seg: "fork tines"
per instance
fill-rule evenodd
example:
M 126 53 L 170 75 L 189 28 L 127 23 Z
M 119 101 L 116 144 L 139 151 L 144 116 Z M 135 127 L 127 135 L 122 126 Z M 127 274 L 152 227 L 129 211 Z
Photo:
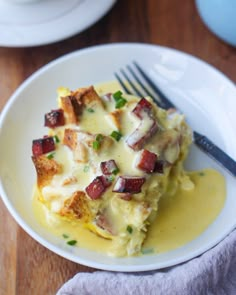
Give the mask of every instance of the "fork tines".
M 125 91 L 129 94 L 137 95 L 141 97 L 146 96 L 151 96 L 158 106 L 165 109 L 174 108 L 175 110 L 175 106 L 171 102 L 159 88 L 154 82 L 139 65 L 137 62 L 133 62 L 132 66 L 128 65 L 125 70 L 121 69 L 121 75 L 115 73 L 116 77 Z M 236 176 L 236 161 L 229 156 L 222 150 L 218 147 L 210 140 L 205 136 L 199 133 L 200 132 L 193 131 L 193 138 L 196 145 L 203 151 L 214 159 L 224 167 L 234 176 Z
M 141 96 L 139 97 L 147 96 L 151 96 L 159 106 L 165 109 L 174 108 L 175 108 L 173 104 L 169 101 L 161 90 L 154 83 L 147 75 L 142 69 L 137 62 L 133 62 L 132 65 L 127 65 L 126 70 L 122 69 L 120 70 L 121 74 L 115 73 L 115 76 L 127 94 L 131 94 Z

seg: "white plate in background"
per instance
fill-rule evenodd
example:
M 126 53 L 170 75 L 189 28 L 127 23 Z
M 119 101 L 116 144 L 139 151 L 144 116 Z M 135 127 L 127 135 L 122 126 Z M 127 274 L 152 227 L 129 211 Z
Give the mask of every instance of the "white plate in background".
M 0 0 L 0 46 L 11 47 L 22 47 L 43 45 L 59 41 L 72 36 L 86 29 L 95 23 L 107 13 L 112 7 L 117 0 L 101 0 L 97 1 L 91 0 L 41 0 L 37 2 L 19 4 L 6 0 Z
M 172 49 L 151 45 L 131 43 L 125 44 L 113 44 L 93 47 L 75 52 L 62 57 L 50 63 L 39 70 L 24 82 L 16 91 L 5 106 L 0 118 L 0 140 L 1 144 L 0 163 L 0 191 L 3 201 L 14 218 L 25 231 L 40 243 L 52 251 L 72 261 L 95 268 L 116 271 L 143 271 L 172 266 L 181 263 L 199 255 L 214 246 L 224 238 L 236 225 L 235 211 L 236 205 L 236 184 L 235 179 L 208 157 L 193 146 L 186 164 L 188 169 L 201 169 L 209 167 L 215 168 L 225 175 L 227 186 L 227 196 L 225 205 L 217 219 L 196 239 L 182 247 L 165 253 L 126 258 L 112 258 L 105 255 L 84 249 L 66 246 L 60 238 L 53 236 L 39 225 L 33 214 L 31 201 L 33 185 L 36 179 L 36 174 L 31 159 L 31 144 L 33 139 L 41 137 L 46 131 L 43 125 L 43 118 L 44 114 L 55 107 L 56 99 L 56 89 L 60 86 L 65 86 L 73 89 L 114 79 L 114 72 L 134 60 L 138 61 L 160 86 L 176 105 L 186 114 L 188 121 L 192 128 L 206 135 L 228 153 L 231 157 L 236 158 L 236 89 L 233 83 L 217 70 L 199 59 Z

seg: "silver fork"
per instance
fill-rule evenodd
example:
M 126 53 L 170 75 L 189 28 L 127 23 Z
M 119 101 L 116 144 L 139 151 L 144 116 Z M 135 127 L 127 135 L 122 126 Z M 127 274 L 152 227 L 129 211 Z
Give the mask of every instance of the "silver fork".
M 133 62 L 132 66 L 127 64 L 126 70 L 122 69 L 120 71 L 121 74 L 115 73 L 115 76 L 127 94 L 132 94 L 141 97 L 147 96 L 151 96 L 156 104 L 160 107 L 164 109 L 168 109 L 172 108 L 176 109 L 175 105 L 166 96 L 159 88 L 157 85 L 147 74 L 140 66 L 137 62 Z M 220 164 L 234 176 L 236 176 L 236 162 L 228 155 L 221 149 L 217 146 L 209 139 L 204 135 L 200 134 L 199 132 L 193 131 L 193 139 L 195 144 L 203 151 L 208 155 L 215 160 Z M 142 77 L 142 80 L 139 78 Z

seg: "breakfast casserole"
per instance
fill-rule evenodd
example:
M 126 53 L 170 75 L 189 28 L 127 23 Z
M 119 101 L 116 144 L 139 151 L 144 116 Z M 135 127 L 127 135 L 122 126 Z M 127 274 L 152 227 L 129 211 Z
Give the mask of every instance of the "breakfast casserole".
M 158 210 L 158 201 L 164 194 L 173 195 L 179 186 L 190 190 L 194 185 L 183 169 L 183 162 L 187 155 L 192 139 L 192 133 L 185 121 L 184 116 L 173 109 L 167 111 L 157 107 L 150 97 L 139 98 L 134 96 L 124 94 L 119 90 L 113 93 L 106 93 L 100 94 L 91 86 L 72 91 L 64 87 L 58 88 L 58 108 L 45 113 L 45 125 L 50 131 L 43 137 L 32 141 L 32 158 L 37 174 L 37 198 L 50 212 L 58 217 L 74 224 L 78 224 L 102 238 L 111 240 L 109 255 L 118 256 L 130 256 L 140 254 L 149 226 L 155 220 Z

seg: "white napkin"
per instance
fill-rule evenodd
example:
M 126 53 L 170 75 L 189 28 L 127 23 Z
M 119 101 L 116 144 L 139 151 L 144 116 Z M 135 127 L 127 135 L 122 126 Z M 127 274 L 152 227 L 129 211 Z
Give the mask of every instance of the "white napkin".
M 156 271 L 139 273 L 121 273 L 102 271 L 96 271 L 92 273 L 79 273 L 61 287 L 57 295 L 127 295 L 131 294 L 134 295 L 152 295 L 156 294 L 163 295 L 236 295 L 236 230 L 235 230 L 216 246 L 202 255 L 183 264 L 177 266 Z

